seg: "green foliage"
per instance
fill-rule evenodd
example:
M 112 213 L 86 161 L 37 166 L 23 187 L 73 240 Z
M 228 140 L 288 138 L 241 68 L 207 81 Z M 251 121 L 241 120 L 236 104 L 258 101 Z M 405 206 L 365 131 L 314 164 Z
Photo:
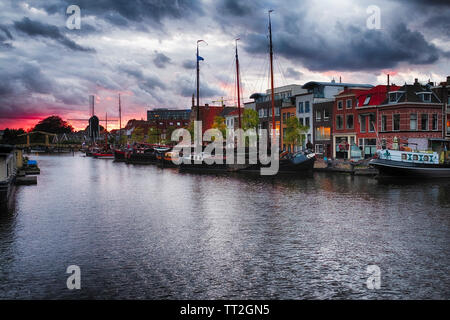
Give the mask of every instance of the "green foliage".
M 152 127 L 148 130 L 146 142 L 148 143 L 155 144 L 159 143 L 161 139 L 161 130 L 157 128 Z
M 39 122 L 32 130 L 33 131 L 41 131 L 45 132 L 61 134 L 62 133 L 70 133 L 74 131 L 73 127 L 61 118 L 62 117 L 56 116 L 50 116 Z
M 223 138 L 227 137 L 226 136 L 226 132 L 227 126 L 226 128 L 225 118 L 220 116 L 216 116 L 213 123 L 212 128 L 220 130 L 220 131 L 222 134 Z
M 3 138 L 2 136 L 1 143 L 4 144 L 12 144 L 10 145 L 18 144 L 22 144 L 26 143 L 26 136 L 18 136 L 27 133 L 22 129 L 12 129 L 6 128 L 4 131 Z
M 138 127 L 134 129 L 132 133 L 131 138 L 133 142 L 137 142 L 138 143 L 143 142 L 145 136 L 144 129 L 140 127 Z
M 301 125 L 297 117 L 290 117 L 286 122 L 286 135 L 284 138 L 284 142 L 287 144 L 298 146 L 302 145 L 305 133 L 309 130 L 309 127 Z
M 259 122 L 258 112 L 252 109 L 245 109 L 243 113 L 242 122 L 242 129 L 247 130 L 254 127 L 255 131 L 258 126 Z

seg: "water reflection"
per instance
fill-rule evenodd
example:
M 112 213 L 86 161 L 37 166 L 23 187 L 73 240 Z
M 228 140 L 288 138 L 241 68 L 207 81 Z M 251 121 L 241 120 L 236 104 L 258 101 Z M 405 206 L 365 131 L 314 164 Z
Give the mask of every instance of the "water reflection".
M 282 176 L 277 178 L 237 174 L 232 175 L 179 173 L 174 169 L 161 169 L 154 166 L 136 166 L 104 160 L 67 156 L 40 156 L 38 160 L 43 171 L 36 187 L 20 187 L 16 197 L 16 208 L 9 214 L 2 214 L 0 229 L 0 298 L 145 298 L 162 299 L 197 298 L 277 298 L 288 299 L 311 298 L 449 298 L 449 230 L 450 184 L 445 181 L 410 184 L 382 184 L 371 178 L 321 174 L 304 177 Z M 82 291 L 70 291 L 65 288 L 65 268 L 71 264 L 80 265 L 82 272 Z M 366 266 L 376 263 L 382 270 L 382 288 L 376 292 L 366 289 Z

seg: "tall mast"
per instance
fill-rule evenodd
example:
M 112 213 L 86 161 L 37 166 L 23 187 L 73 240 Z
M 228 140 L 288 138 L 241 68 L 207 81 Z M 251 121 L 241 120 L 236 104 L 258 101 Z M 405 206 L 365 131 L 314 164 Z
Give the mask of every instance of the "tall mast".
M 120 92 L 119 95 L 119 145 L 121 142 L 121 105 Z
M 236 39 L 236 63 L 237 81 L 237 91 L 238 113 L 239 125 L 239 129 L 241 129 L 242 128 L 241 123 L 241 115 L 240 96 L 240 90 L 239 65 L 237 41 L 241 39 L 239 39 L 240 38 Z
M 268 13 L 269 17 L 269 35 L 270 55 L 270 64 L 271 84 L 271 95 L 272 115 L 272 137 L 274 142 L 275 140 L 275 132 L 276 134 L 275 127 L 275 112 L 274 91 L 274 87 L 273 66 L 273 54 L 272 35 L 271 20 L 270 13 L 274 11 L 269 9 Z
M 199 48 L 198 44 L 200 40 L 197 41 L 196 61 L 196 67 L 197 75 L 196 73 L 197 79 L 196 83 L 197 85 L 196 91 L 197 89 L 197 105 L 196 120 L 199 121 L 200 121 L 199 104 L 199 73 L 200 75 L 199 68 Z

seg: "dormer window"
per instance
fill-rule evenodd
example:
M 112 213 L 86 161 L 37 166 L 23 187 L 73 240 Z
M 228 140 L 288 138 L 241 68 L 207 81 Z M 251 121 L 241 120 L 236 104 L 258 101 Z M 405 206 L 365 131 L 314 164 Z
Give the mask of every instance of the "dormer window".
M 431 102 L 431 92 L 417 92 L 416 94 L 418 95 L 421 101 L 426 102 Z
M 363 104 L 364 105 L 368 105 L 370 101 L 371 97 L 372 96 L 368 95 L 367 96 Z
M 402 91 L 397 91 L 393 92 L 390 92 L 389 95 L 389 103 L 394 103 L 398 102 L 398 101 L 401 97 L 403 93 Z

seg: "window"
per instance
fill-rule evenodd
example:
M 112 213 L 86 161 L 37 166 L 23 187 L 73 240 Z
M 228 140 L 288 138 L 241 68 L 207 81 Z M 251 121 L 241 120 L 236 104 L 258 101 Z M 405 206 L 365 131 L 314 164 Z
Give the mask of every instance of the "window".
M 387 131 L 387 117 L 386 115 L 382 115 L 381 120 L 381 131 Z
M 430 102 L 431 100 L 431 93 L 423 93 L 422 96 L 422 100 L 425 102 Z
M 438 114 L 433 114 L 432 119 L 432 130 L 436 131 L 437 129 L 438 131 Z
M 315 128 L 315 140 L 330 140 L 331 138 L 331 128 L 329 127 L 325 127 L 321 126 Z
M 338 130 L 342 130 L 343 128 L 343 116 L 341 115 L 337 115 L 336 118 L 336 127 Z
M 182 124 L 179 122 L 177 122 L 177 126 L 180 126 Z
M 298 112 L 300 113 L 304 113 L 303 104 L 303 102 L 299 102 L 298 108 Z
M 393 93 L 389 93 L 389 101 L 390 103 L 394 103 L 397 102 L 397 93 L 395 92 Z
M 428 119 L 428 114 L 422 114 L 421 117 L 421 130 L 425 130 L 425 131 L 429 130 Z
M 321 112 L 318 110 L 316 110 L 316 121 L 321 121 Z
M 303 127 L 304 123 L 304 118 L 299 118 L 299 122 L 301 126 L 302 125 Z
M 371 97 L 370 95 L 367 95 L 365 100 L 363 104 L 364 105 L 368 105 L 370 101 Z
M 338 110 L 342 110 L 342 100 L 339 100 L 337 103 L 337 108 Z
M 328 120 L 330 115 L 328 110 L 326 109 L 324 109 L 323 112 L 323 117 L 325 121 Z
M 305 126 L 310 127 L 310 118 L 308 117 L 306 118 L 305 119 Z
M 400 129 L 400 114 L 394 114 L 393 117 L 393 131 L 399 131 Z
M 282 120 L 283 118 L 283 122 L 286 122 L 286 113 L 283 113 Z
M 350 114 L 346 116 L 346 128 L 349 129 L 353 129 L 354 127 L 354 116 Z
M 280 114 L 280 107 L 276 107 L 275 110 L 275 116 L 279 116 Z
M 375 123 L 376 121 L 375 116 L 374 114 L 370 114 L 369 117 L 369 132 L 375 132 Z
M 283 138 L 286 138 L 286 129 L 288 128 L 283 128 Z
M 346 107 L 347 109 L 351 109 L 352 107 L 352 101 L 353 100 L 350 99 L 346 100 Z
M 323 152 L 323 144 L 316 144 L 315 147 L 315 153 L 318 154 L 322 154 Z
M 309 113 L 310 111 L 310 105 L 309 101 L 306 101 L 305 104 L 305 113 Z
M 417 130 L 417 114 L 410 114 L 410 130 Z
M 360 131 L 361 133 L 365 133 L 366 131 L 366 118 L 368 118 L 364 115 L 361 115 L 360 118 Z
M 264 110 L 263 109 L 259 109 L 258 112 L 259 112 L 259 116 L 261 119 L 264 115 Z

